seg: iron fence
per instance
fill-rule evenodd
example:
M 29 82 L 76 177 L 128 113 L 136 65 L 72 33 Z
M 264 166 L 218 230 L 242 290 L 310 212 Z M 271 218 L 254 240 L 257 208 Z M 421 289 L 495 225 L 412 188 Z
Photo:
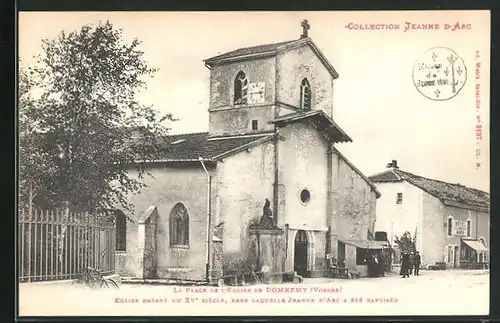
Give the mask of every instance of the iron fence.
M 71 212 L 67 209 L 61 210 L 41 210 L 29 208 L 19 210 L 18 237 L 18 275 L 20 282 L 73 279 L 79 275 L 84 268 L 90 267 L 102 270 L 105 274 L 114 273 L 115 226 L 113 221 L 105 217 L 85 212 Z

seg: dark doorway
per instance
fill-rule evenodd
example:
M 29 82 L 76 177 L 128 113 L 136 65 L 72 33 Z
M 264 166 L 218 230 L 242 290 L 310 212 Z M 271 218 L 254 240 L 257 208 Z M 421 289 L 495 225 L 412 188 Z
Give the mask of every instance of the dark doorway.
M 343 242 L 339 241 L 338 242 L 338 263 L 339 267 L 345 268 L 345 245 Z
M 294 263 L 294 271 L 296 271 L 298 275 L 306 276 L 307 272 L 307 256 L 308 242 L 306 232 L 302 230 L 299 230 L 296 235 L 295 240 Z

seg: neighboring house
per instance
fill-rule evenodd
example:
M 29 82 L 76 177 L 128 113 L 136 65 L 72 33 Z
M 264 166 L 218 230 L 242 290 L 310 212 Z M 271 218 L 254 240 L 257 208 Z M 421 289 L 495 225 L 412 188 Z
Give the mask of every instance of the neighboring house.
M 448 267 L 474 266 L 478 263 L 488 262 L 489 256 L 489 221 L 490 193 L 458 184 L 454 184 L 427 178 L 400 170 L 394 160 L 389 166 L 389 170 L 369 177 L 380 189 L 382 196 L 377 203 L 377 217 L 375 231 L 386 231 L 392 244 L 396 236 L 400 236 L 407 230 L 413 235 L 416 229 L 417 235 L 416 248 L 421 252 L 423 265 L 433 265 L 437 262 L 445 262 Z
M 366 246 L 368 233 L 374 230 L 376 200 L 380 195 L 375 186 L 336 149 L 336 143 L 352 141 L 349 137 L 333 120 L 333 82 L 339 75 L 311 39 L 305 33 L 301 39 L 240 49 L 205 60 L 205 65 L 210 71 L 209 132 L 169 136 L 164 156 L 150 162 L 147 171 L 155 176 L 143 178 L 149 186 L 128 200 L 136 207 L 133 214 L 118 212 L 116 265 L 118 273 L 128 276 L 147 278 L 173 278 L 199 280 L 218 277 L 234 270 L 243 262 L 250 268 L 277 273 L 295 271 L 304 276 L 323 276 L 327 254 L 340 258 L 348 269 L 366 272 L 366 267 L 357 254 L 357 247 Z

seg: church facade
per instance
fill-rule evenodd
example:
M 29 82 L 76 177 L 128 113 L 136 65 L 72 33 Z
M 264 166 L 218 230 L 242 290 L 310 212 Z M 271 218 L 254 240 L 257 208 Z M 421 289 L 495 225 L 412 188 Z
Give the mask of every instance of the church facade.
M 171 278 L 195 280 L 215 279 L 242 267 L 270 273 L 296 272 L 304 277 L 324 276 L 326 259 L 332 256 L 343 262 L 350 271 L 365 271 L 356 254 L 358 247 L 368 240 L 375 224 L 376 201 L 380 194 L 375 185 L 336 149 L 338 144 L 353 141 L 334 121 L 334 83 L 339 75 L 307 34 L 306 28 L 304 34 L 296 40 L 239 49 L 204 60 L 210 72 L 209 132 L 169 136 L 163 158 L 148 163 L 148 172 L 154 176 L 144 178 L 148 187 L 128 200 L 136 207 L 133 214 L 118 212 L 116 264 L 117 272 L 125 276 L 144 278 Z

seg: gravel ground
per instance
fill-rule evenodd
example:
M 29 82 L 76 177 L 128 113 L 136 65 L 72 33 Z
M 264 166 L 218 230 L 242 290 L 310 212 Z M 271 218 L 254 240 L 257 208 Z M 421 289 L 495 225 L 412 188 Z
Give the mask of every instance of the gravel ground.
M 421 271 L 421 275 L 403 279 L 395 274 L 379 278 L 364 278 L 353 280 L 338 280 L 322 278 L 306 279 L 300 284 L 260 285 L 218 288 L 156 285 L 122 285 L 120 289 L 92 290 L 65 283 L 24 283 L 19 285 L 19 316 L 48 315 L 122 316 L 133 315 L 157 316 L 180 315 L 311 315 L 481 315 L 489 313 L 489 271 L 447 270 L 444 271 Z

